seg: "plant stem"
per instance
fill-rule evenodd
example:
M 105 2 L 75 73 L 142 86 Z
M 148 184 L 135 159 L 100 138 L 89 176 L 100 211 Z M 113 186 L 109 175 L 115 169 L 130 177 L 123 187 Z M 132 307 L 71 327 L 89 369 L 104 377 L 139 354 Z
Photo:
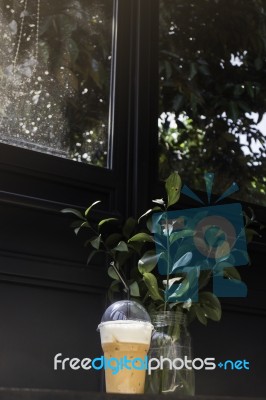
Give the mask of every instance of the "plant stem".
M 113 261 L 112 266 L 119 278 L 121 282 L 124 286 L 125 289 L 127 293 L 127 300 L 131 299 L 130 298 L 130 289 L 127 284 L 125 279 L 124 279 L 122 275 L 119 271 L 115 264 L 115 261 L 114 263 Z
M 144 297 L 142 303 L 143 301 L 143 306 L 145 303 L 145 302 L 149 296 L 149 292 L 147 291 Z
M 169 237 L 168 222 L 167 211 L 166 213 L 166 231 L 167 249 L 167 275 L 166 292 L 168 297 L 169 282 L 170 270 L 170 264 L 169 245 Z M 164 305 L 164 311 L 166 311 L 167 307 L 167 302 L 168 302 L 166 297 Z

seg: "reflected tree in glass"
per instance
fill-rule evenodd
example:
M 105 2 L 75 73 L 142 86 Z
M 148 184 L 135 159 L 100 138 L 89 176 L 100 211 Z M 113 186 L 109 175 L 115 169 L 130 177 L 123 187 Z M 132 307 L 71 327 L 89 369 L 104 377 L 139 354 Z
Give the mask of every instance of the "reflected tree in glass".
M 80 0 L 23 0 L 19 1 L 4 0 L 0 2 L 0 13 L 1 33 L 0 52 L 1 56 L 0 67 L 1 103 L 0 109 L 1 127 L 0 141 L 6 143 L 101 166 L 107 166 L 108 152 L 108 129 L 112 34 L 112 1 Z
M 161 178 L 165 178 L 173 168 L 179 171 L 185 181 L 196 188 L 204 190 L 202 176 L 205 171 L 216 172 L 216 191 L 221 192 L 235 180 L 240 186 L 239 197 L 243 200 L 265 204 L 266 182 L 266 143 L 265 139 L 266 127 L 266 78 L 266 0 L 233 0 L 229 2 L 225 0 L 160 0 L 160 65 L 160 108 L 159 127 L 160 157 L 159 161 Z

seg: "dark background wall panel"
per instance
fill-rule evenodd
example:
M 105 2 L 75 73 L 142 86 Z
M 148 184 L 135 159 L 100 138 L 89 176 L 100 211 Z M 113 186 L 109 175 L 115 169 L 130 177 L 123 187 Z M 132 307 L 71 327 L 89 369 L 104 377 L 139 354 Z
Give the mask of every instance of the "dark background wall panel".
M 191 325 L 191 330 L 193 341 L 193 349 L 194 357 L 215 357 L 217 362 L 223 362 L 228 359 L 236 361 L 245 359 L 250 362 L 250 370 L 225 370 L 218 368 L 212 371 L 205 371 L 201 370 L 196 372 L 196 393 L 203 395 L 212 395 L 217 394 L 221 395 L 248 396 L 246 397 L 266 396 L 265 373 L 265 366 L 266 344 L 265 338 L 266 328 L 266 316 L 252 313 L 238 312 L 232 312 L 225 309 L 223 313 L 222 320 L 218 323 L 210 322 L 207 327 L 197 324 Z
M 57 286 L 61 287 L 61 284 L 78 285 L 84 286 L 91 289 L 96 288 L 100 290 L 105 289 L 109 280 L 105 271 L 105 265 L 94 265 L 86 266 L 85 261 L 82 263 L 74 263 L 59 262 L 54 260 L 9 253 L 0 252 L 0 273 L 1 279 L 15 281 L 17 280 L 24 281 L 28 279 L 33 280 L 37 284 L 39 279 L 42 282 L 48 282 L 48 286 Z
M 46 258 L 52 258 L 66 260 L 80 260 L 87 252 L 83 248 L 81 240 L 75 237 L 73 230 L 69 225 L 75 219 L 75 215 L 71 218 L 59 212 L 61 207 L 58 205 L 58 212 L 46 211 L 29 207 L 25 208 L 18 205 L 0 204 L 0 213 L 2 223 L 0 229 L 0 248 L 9 251 L 14 250 L 19 253 L 28 254 L 35 256 L 42 256 Z
M 105 296 L 100 294 L 53 289 L 26 285 L 5 283 L 1 282 L 0 287 L 0 313 L 1 317 L 0 340 L 0 366 L 1 386 L 12 387 L 66 388 L 80 390 L 99 390 L 102 378 L 100 373 L 91 371 L 73 371 L 69 369 L 65 371 L 53 371 L 53 359 L 55 354 L 62 353 L 66 357 L 96 357 L 101 353 L 99 335 L 96 330 L 100 319 Z

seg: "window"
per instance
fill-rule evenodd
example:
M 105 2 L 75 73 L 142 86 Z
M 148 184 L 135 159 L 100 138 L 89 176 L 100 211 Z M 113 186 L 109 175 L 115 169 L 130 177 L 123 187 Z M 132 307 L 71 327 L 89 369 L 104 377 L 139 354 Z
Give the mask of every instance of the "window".
M 54 201 L 59 204 L 85 207 L 91 201 L 102 199 L 104 207 L 125 214 L 136 214 L 146 207 L 152 185 L 151 174 L 157 179 L 156 168 L 157 160 L 154 156 L 157 150 L 156 125 L 157 103 L 157 52 L 157 1 L 113 0 L 24 0 L 17 2 L 2 0 L 0 4 L 0 16 L 3 29 L 3 39 L 0 44 L 1 58 L 1 69 L 0 82 L 3 100 L 0 107 L 0 157 L 2 165 L 2 191 L 29 197 Z M 136 185 L 143 188 L 143 197 L 139 197 L 134 189 Z
M 109 0 L 96 1 L 76 0 L 45 1 L 41 0 L 23 0 L 19 1 L 3 0 L 0 4 L 1 39 L 0 48 L 1 59 L 0 72 L 1 107 L 0 112 L 1 133 L 0 142 L 104 167 L 108 166 L 109 138 L 109 109 L 112 51 L 112 33 L 113 1 Z
M 196 189 L 204 190 L 204 182 L 202 178 L 204 172 L 214 172 L 216 177 L 215 186 L 217 193 L 222 193 L 234 180 L 239 184 L 240 190 L 235 196 L 244 201 L 266 205 L 266 143 L 265 60 L 266 53 L 265 34 L 266 25 L 265 2 L 255 1 L 232 1 L 229 8 L 225 1 L 199 0 L 160 0 L 159 54 L 160 72 L 160 89 L 159 132 L 160 150 L 159 161 L 161 178 L 167 176 L 172 169 L 177 169 L 183 178 Z

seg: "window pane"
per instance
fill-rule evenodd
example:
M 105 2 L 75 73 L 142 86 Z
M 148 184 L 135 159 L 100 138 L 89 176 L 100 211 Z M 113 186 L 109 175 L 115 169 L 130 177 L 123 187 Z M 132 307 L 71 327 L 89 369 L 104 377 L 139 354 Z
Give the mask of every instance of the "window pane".
M 22 0 L 18 1 L 8 0 L 0 0 L 0 18 L 1 30 L 0 53 L 0 87 L 1 91 L 0 114 L 0 141 L 5 143 L 96 165 L 107 166 L 108 146 L 109 95 L 110 89 L 112 30 L 112 0 Z
M 221 194 L 234 180 L 240 185 L 240 191 L 235 195 L 243 200 L 266 205 L 265 195 L 266 191 L 266 81 L 265 77 L 266 65 L 266 5 L 265 1 L 249 0 L 233 0 L 229 3 L 221 0 L 160 0 L 160 111 L 159 115 L 160 167 L 160 174 L 163 179 L 173 169 L 178 170 L 185 181 L 197 189 L 204 190 L 203 172 L 215 172 L 215 191 Z

